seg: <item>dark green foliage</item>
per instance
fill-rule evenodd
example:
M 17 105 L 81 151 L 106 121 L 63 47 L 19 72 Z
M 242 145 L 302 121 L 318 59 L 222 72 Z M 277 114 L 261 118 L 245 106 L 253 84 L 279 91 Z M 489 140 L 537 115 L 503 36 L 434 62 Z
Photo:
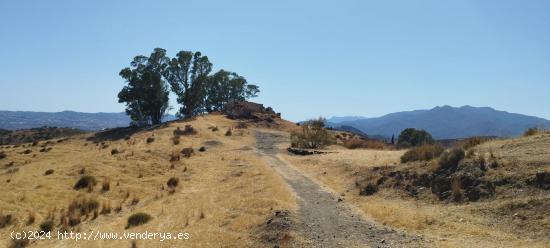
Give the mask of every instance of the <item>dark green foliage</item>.
M 179 115 L 188 118 L 204 112 L 220 111 L 227 102 L 235 100 L 244 100 L 248 98 L 257 96 L 259 89 L 257 85 L 248 84 L 245 78 L 233 72 L 221 70 L 211 75 L 212 65 L 207 56 L 203 56 L 200 52 L 180 51 L 176 56 L 169 61 L 168 66 L 163 74 L 166 79 L 169 83 L 172 91 L 176 94 L 178 103 L 182 105 L 178 113 Z
M 459 162 L 465 157 L 465 153 L 463 149 L 459 148 L 455 148 L 451 150 L 443 153 L 442 153 L 439 159 L 439 168 L 442 169 L 455 168 L 457 167 Z
M 305 121 L 301 126 L 301 132 L 292 132 L 290 137 L 291 139 L 291 146 L 301 148 L 322 148 L 333 143 L 334 143 L 334 139 L 329 131 L 324 128 L 325 123 L 326 119 L 319 117 L 321 118 Z
M 398 138 L 398 145 L 402 147 L 410 147 L 419 146 L 425 144 L 430 144 L 434 143 L 434 139 L 432 138 L 431 134 L 427 132 L 424 130 L 419 130 L 412 128 L 405 128 L 400 134 Z
M 178 183 L 179 183 L 179 179 L 174 177 L 171 177 L 167 182 L 167 186 L 171 188 L 173 188 L 177 187 Z
M 412 161 L 428 161 L 434 158 L 438 157 L 442 154 L 444 150 L 442 146 L 437 144 L 427 144 L 417 147 L 415 147 L 409 150 L 402 156 L 401 157 L 401 162 L 404 163 Z
M 97 183 L 95 177 L 88 175 L 84 175 L 86 176 L 82 176 L 73 187 L 76 190 L 92 187 L 96 185 Z
M 40 224 L 40 230 L 47 233 L 47 232 L 51 232 L 53 229 L 54 225 L 53 220 L 46 220 Z
M 126 228 L 129 228 L 134 226 L 138 226 L 146 223 L 152 219 L 152 218 L 149 214 L 143 213 L 135 213 L 130 216 L 127 221 L 127 225 Z
M 182 105 L 178 113 L 180 116 L 187 117 L 191 117 L 204 111 L 203 107 L 205 92 L 206 81 L 208 80 L 208 74 L 211 72 L 212 66 L 207 56 L 202 56 L 201 52 L 181 51 L 176 54 L 176 57 L 170 60 L 166 69 L 164 72 L 164 76 L 170 85 L 172 91 L 176 94 L 178 103 Z
M 131 68 L 125 68 L 118 74 L 127 81 L 127 85 L 118 93 L 119 103 L 126 102 L 126 112 L 136 124 L 160 124 L 168 107 L 168 98 L 169 92 L 165 82 L 161 76 L 167 66 L 168 61 L 165 50 L 157 47 L 149 57 L 140 55 L 135 57 L 131 63 Z
M 236 101 L 242 101 L 248 98 L 257 96 L 259 90 L 258 86 L 249 84 L 245 78 L 236 73 L 223 70 L 221 70 L 208 77 L 206 88 L 205 107 L 207 112 L 221 111 L 227 102 Z

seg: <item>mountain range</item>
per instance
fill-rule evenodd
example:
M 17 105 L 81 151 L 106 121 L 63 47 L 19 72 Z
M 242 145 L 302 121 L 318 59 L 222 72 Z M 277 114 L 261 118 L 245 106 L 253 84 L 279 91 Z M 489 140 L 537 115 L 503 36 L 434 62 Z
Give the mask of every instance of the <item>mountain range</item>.
M 327 126 L 338 128 L 342 126 L 351 126 L 370 136 L 377 136 L 390 137 L 395 134 L 396 138 L 402 130 L 410 127 L 412 128 L 423 129 L 429 132 L 437 139 L 453 139 L 474 136 L 489 136 L 508 137 L 521 135 L 527 128 L 534 127 L 550 127 L 550 121 L 542 118 L 503 111 L 499 111 L 489 107 L 479 107 L 465 106 L 459 107 L 443 106 L 439 106 L 432 109 L 397 112 L 374 118 L 360 117 L 335 117 L 327 119 Z
M 90 131 L 94 131 L 107 128 L 122 127 L 128 126 L 132 120 L 123 112 L 117 113 L 87 113 L 70 111 L 56 112 L 43 112 L 21 111 L 0 111 L 0 129 L 12 130 L 34 128 L 45 126 L 54 127 L 67 127 Z M 173 120 L 174 116 L 168 115 L 165 120 Z

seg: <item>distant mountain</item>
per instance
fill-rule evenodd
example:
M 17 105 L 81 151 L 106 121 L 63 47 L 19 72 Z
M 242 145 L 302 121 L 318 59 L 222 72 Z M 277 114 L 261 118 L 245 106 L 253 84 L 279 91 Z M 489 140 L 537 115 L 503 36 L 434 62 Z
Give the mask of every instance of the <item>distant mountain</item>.
M 59 127 L 67 127 L 90 131 L 99 130 L 106 128 L 121 127 L 128 126 L 132 120 L 124 113 L 86 113 L 70 111 L 56 112 L 42 112 L 20 111 L 0 111 L 0 129 L 6 129 L 10 130 L 36 128 L 44 126 Z M 165 120 L 173 120 L 175 116 L 168 116 Z
M 342 126 L 351 126 L 356 128 L 370 136 L 380 135 L 386 137 L 391 137 L 392 134 L 398 135 L 402 130 L 409 127 L 423 129 L 431 133 L 437 139 L 451 139 L 475 136 L 492 136 L 507 137 L 520 135 L 529 127 L 539 126 L 550 127 L 550 121 L 542 118 L 500 111 L 487 107 L 480 107 L 464 106 L 460 107 L 442 106 L 427 110 L 419 110 L 393 113 L 375 118 L 367 118 L 350 121 L 345 121 L 337 123 L 331 122 L 326 125 L 335 127 Z
M 343 122 L 354 121 L 364 119 L 366 119 L 366 117 L 356 116 L 344 116 L 342 117 L 332 117 L 328 119 L 327 118 L 327 122 L 332 123 L 339 123 Z

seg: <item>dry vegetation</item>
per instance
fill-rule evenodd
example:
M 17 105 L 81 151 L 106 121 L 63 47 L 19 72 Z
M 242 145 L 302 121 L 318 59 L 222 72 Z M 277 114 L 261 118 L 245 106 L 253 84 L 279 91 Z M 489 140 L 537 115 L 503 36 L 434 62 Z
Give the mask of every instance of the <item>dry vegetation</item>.
M 550 224 L 550 135 L 539 134 L 522 138 L 499 140 L 493 140 L 478 137 L 461 141 L 456 147 L 444 152 L 442 148 L 435 146 L 423 146 L 406 151 L 368 150 L 348 150 L 338 146 L 330 147 L 331 153 L 307 156 L 283 155 L 285 159 L 312 178 L 327 186 L 344 201 L 352 204 L 361 209 L 366 217 L 395 228 L 401 228 L 424 237 L 432 247 L 546 247 L 549 242 Z M 432 178 L 442 178 L 449 178 L 449 195 L 440 200 L 439 191 L 434 192 Z M 417 161 L 404 164 L 399 164 L 404 156 L 406 161 Z M 472 179 L 475 183 L 469 186 L 464 183 L 471 183 L 463 179 Z
M 25 245 L 32 247 L 56 247 L 60 245 L 60 241 L 50 240 L 35 241 L 21 240 L 18 245 L 9 240 L 11 230 L 38 230 L 42 229 L 83 231 L 122 232 L 128 228 L 133 232 L 153 231 L 162 232 L 188 232 L 191 239 L 183 241 L 147 241 L 139 240 L 134 243 L 137 247 L 174 247 L 178 246 L 203 247 L 256 247 L 259 242 L 253 231 L 258 228 L 278 209 L 294 210 L 295 201 L 289 189 L 281 178 L 249 147 L 254 146 L 254 135 L 247 129 L 255 126 L 214 114 L 197 118 L 187 122 L 175 122 L 147 130 L 126 129 L 118 131 L 111 130 L 101 134 L 82 134 L 60 142 L 53 140 L 47 144 L 2 147 L 0 183 L 3 189 L 0 194 L 0 246 Z M 85 247 L 129 247 L 133 245 L 131 240 L 115 241 L 62 241 L 68 247 L 78 245 Z M 216 130 L 232 130 L 231 136 Z M 52 149 L 48 152 L 37 152 L 46 147 Z M 172 138 L 181 136 L 177 143 Z

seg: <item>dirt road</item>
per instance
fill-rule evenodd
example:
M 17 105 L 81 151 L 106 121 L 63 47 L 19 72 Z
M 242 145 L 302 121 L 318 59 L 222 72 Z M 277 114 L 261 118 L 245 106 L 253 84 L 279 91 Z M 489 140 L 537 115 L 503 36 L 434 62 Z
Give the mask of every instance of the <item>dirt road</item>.
M 307 240 L 312 247 L 424 247 L 422 240 L 402 232 L 389 229 L 378 224 L 364 219 L 344 201 L 338 201 L 338 197 L 327 191 L 320 185 L 312 180 L 278 157 L 278 153 L 287 152 L 277 146 L 289 140 L 283 133 L 263 131 L 256 131 L 257 150 L 263 155 L 265 159 L 286 181 L 295 192 L 298 198 L 299 209 L 297 215 L 296 231 Z

